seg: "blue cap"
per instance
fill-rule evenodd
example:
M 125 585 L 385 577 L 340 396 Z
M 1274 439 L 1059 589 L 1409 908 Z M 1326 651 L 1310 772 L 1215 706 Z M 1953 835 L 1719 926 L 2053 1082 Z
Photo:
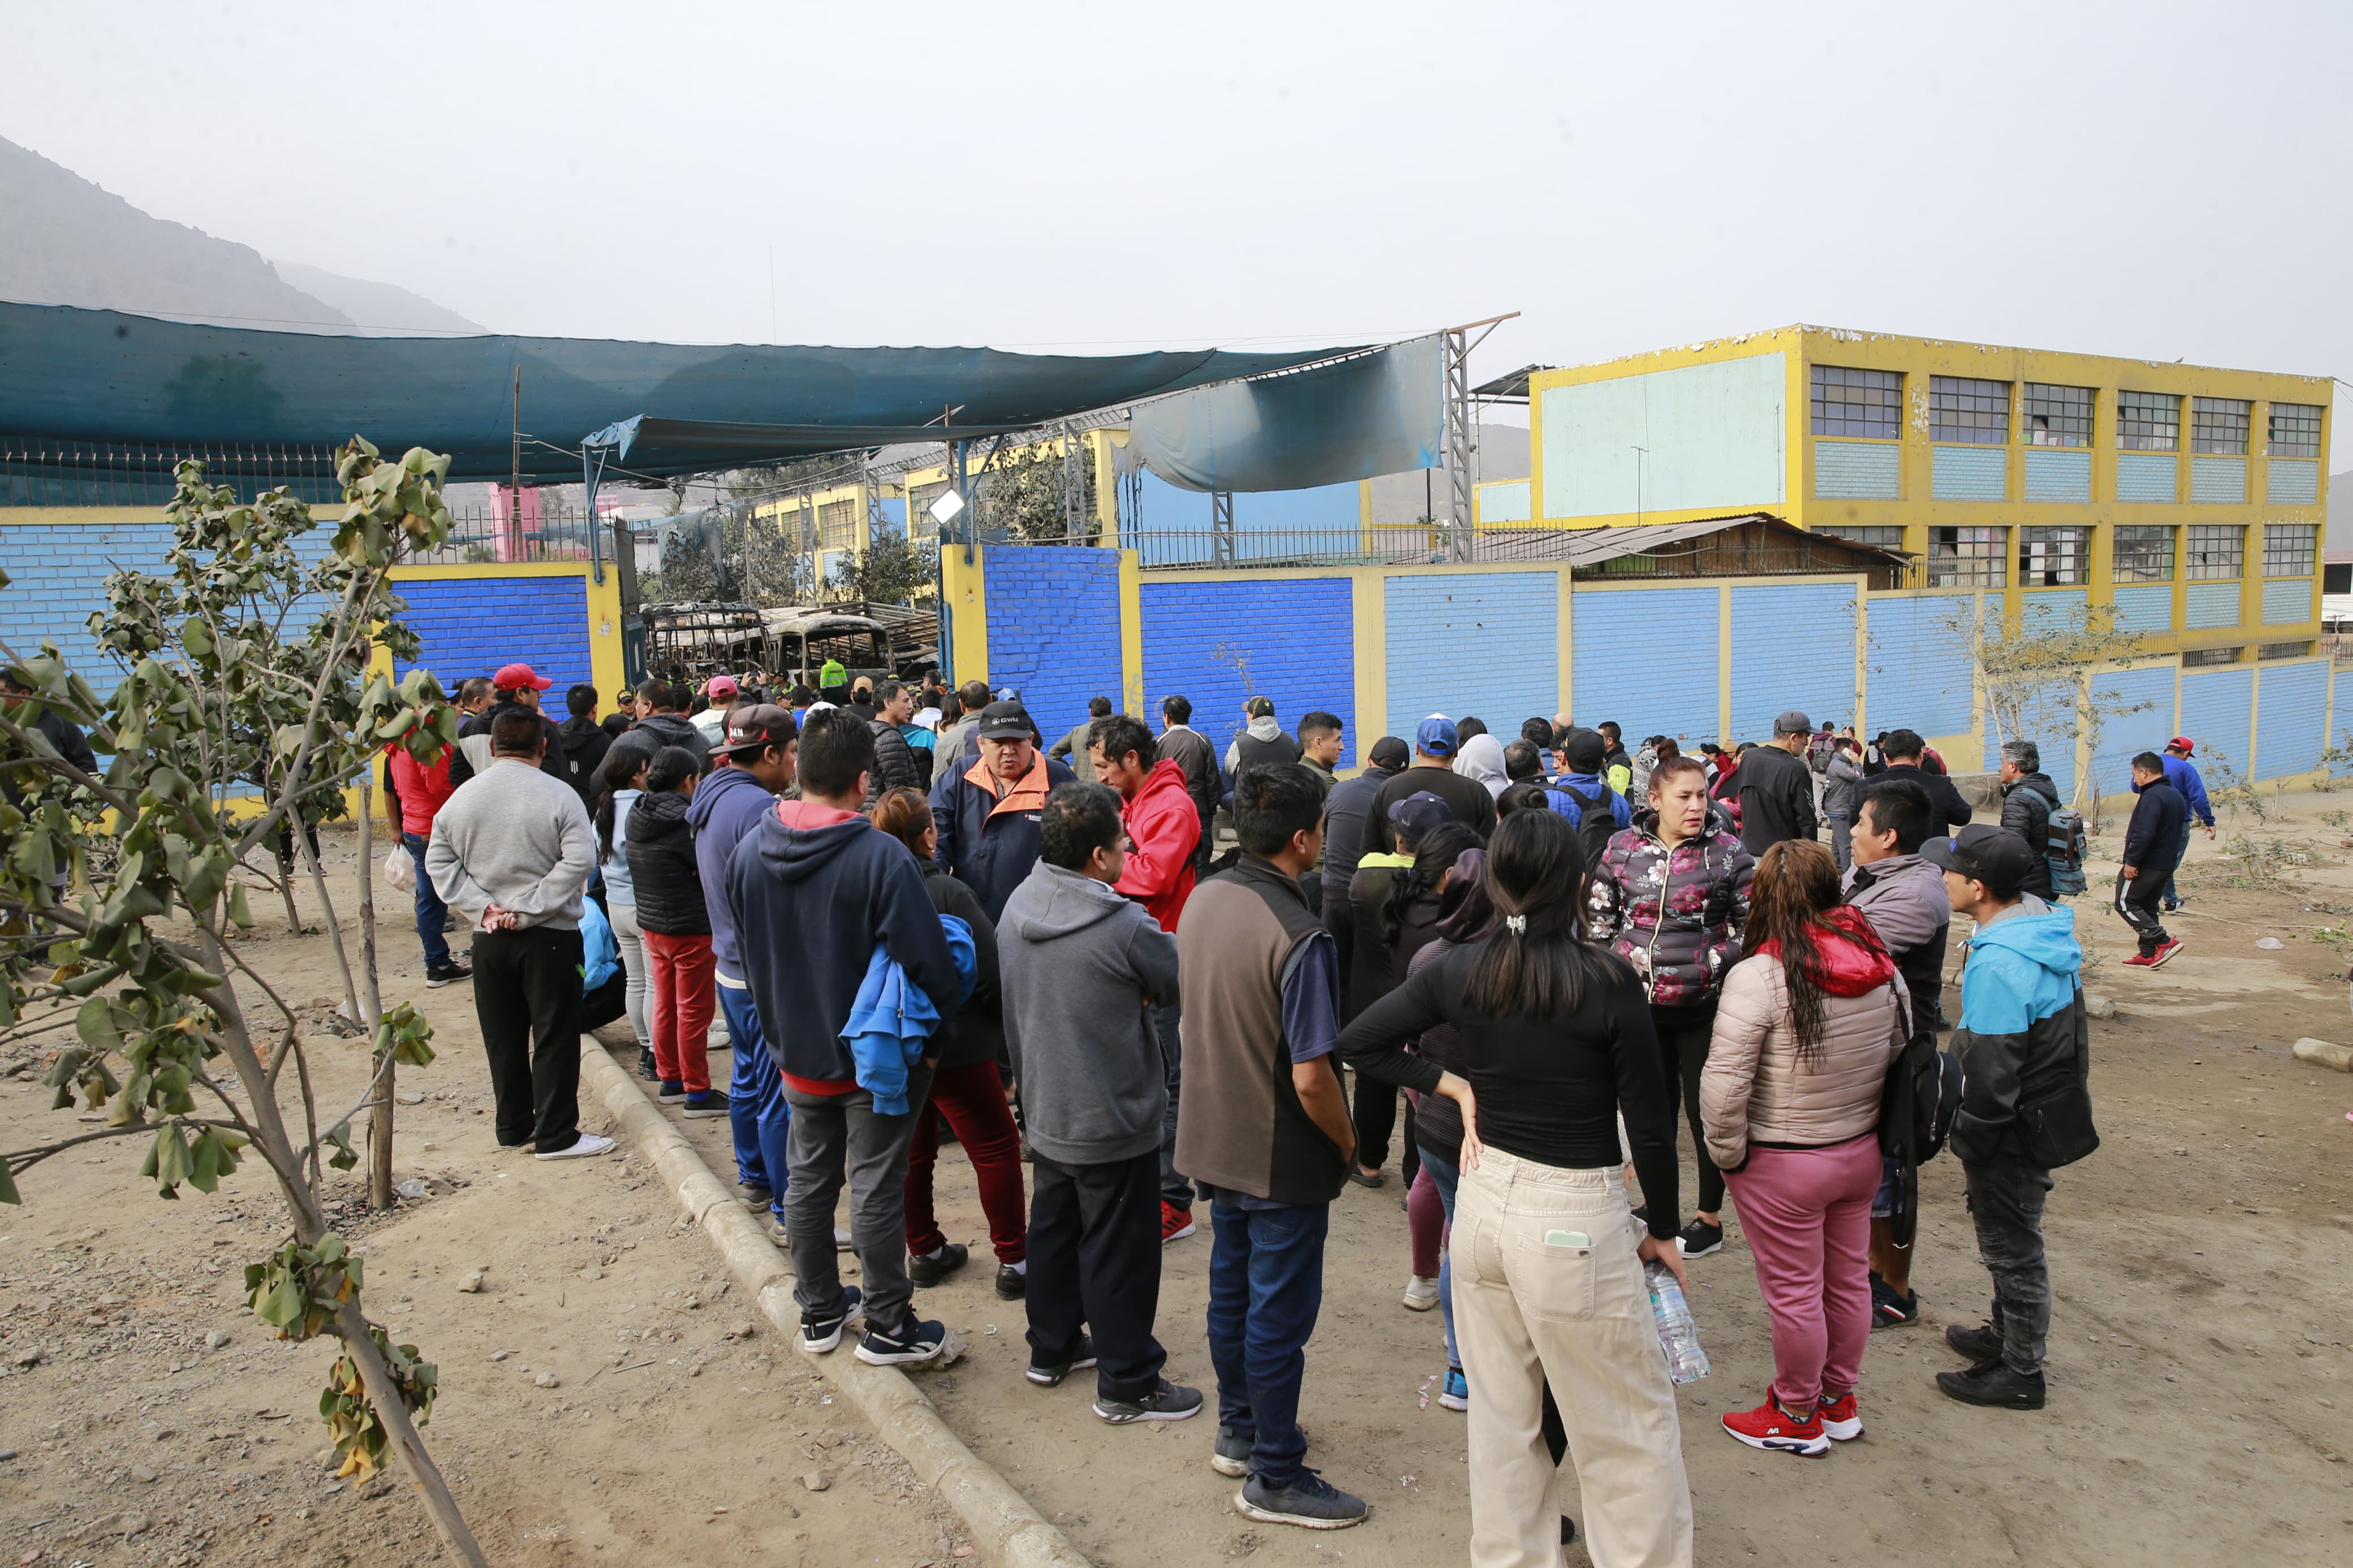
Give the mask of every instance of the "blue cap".
M 1416 732 L 1416 748 L 1428 755 L 1452 755 L 1458 747 L 1458 732 L 1454 722 L 1441 713 L 1434 713 L 1420 722 Z

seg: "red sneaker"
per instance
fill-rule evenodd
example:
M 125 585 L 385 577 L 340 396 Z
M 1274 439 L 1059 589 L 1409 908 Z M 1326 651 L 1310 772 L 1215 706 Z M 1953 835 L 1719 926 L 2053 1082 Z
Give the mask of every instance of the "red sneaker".
M 1754 1411 L 1726 1414 L 1721 1418 L 1725 1431 L 1751 1447 L 1817 1458 L 1829 1452 L 1831 1440 L 1825 1435 L 1820 1412 L 1810 1410 L 1801 1417 L 1783 1410 L 1774 1391 L 1769 1387 L 1764 1402 Z
M 2123 965 L 2128 967 L 2151 967 L 2155 961 L 2152 956 L 2136 953 L 2123 961 Z
M 1165 1244 L 1195 1235 L 1197 1228 L 1190 1207 L 1179 1207 L 1163 1199 L 1161 1205 L 1161 1221 L 1162 1239 Z
M 2180 939 L 2170 939 L 2146 961 L 2148 967 L 2153 968 L 2161 966 L 2180 951 L 2184 944 Z
M 1823 1435 L 1835 1441 L 1849 1441 L 1862 1436 L 1864 1431 L 1853 1392 L 1850 1391 L 1835 1399 L 1825 1397 L 1820 1400 L 1817 1414 Z

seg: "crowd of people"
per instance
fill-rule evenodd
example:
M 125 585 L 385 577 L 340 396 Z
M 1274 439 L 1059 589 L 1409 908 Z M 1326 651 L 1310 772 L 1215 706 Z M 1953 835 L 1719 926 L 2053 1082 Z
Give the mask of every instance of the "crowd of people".
M 1313 1468 L 1298 1415 L 1332 1206 L 1347 1187 L 1405 1184 L 1406 1309 L 1444 1315 L 1444 1406 L 1467 1413 L 1474 1563 L 1548 1563 L 1577 1526 L 1548 1511 L 1552 1473 L 1573 1455 L 1597 1563 L 1688 1563 L 1692 1512 L 1655 1291 L 1721 1249 L 1736 1215 L 1772 1326 L 1773 1374 L 1757 1406 L 1722 1417 L 1725 1433 L 1757 1448 L 1815 1457 L 1865 1430 L 1858 1393 L 1869 1333 L 1912 1323 L 1918 1164 L 1947 1146 L 1963 1167 L 1992 1308 L 1980 1327 L 1950 1326 L 1944 1392 L 1974 1405 L 2040 1409 L 2051 1298 L 2041 1223 L 2052 1173 L 2094 1147 L 2078 940 L 2062 893 L 2080 888 L 2081 831 L 2026 740 L 2001 748 L 2000 823 L 1979 823 L 1933 749 L 1906 729 L 1862 739 L 1786 711 L 1766 742 L 1726 747 L 1535 716 L 1506 740 L 1475 718 L 1432 714 L 1340 779 L 1344 721 L 1253 697 L 1222 748 L 1172 694 L 1149 724 L 1103 699 L 1050 745 L 1017 693 L 886 680 L 772 693 L 758 678 L 643 682 L 601 721 L 594 689 L 573 687 L 561 725 L 540 712 L 547 680 L 520 664 L 460 687 L 461 739 L 437 764 L 388 756 L 389 810 L 419 868 L 416 912 L 431 985 L 471 977 L 505 1142 L 560 1160 L 611 1147 L 576 1126 L 585 925 L 611 933 L 642 1072 L 682 1114 L 731 1120 L 739 1188 L 791 1254 L 803 1350 L 906 1367 L 938 1360 L 948 1336 L 915 1298 L 970 1262 L 936 1217 L 942 1136 L 966 1150 L 988 1227 L 997 1295 L 1026 1304 L 1029 1382 L 1050 1389 L 1091 1370 L 1094 1414 L 1113 1426 L 1191 1418 L 1209 1399 L 1168 1379 L 1158 1314 L 1162 1249 L 1208 1228 L 1215 1467 L 1250 1518 L 1324 1530 L 1362 1521 L 1368 1506 Z M 2153 965 L 2179 949 L 2159 923 L 2193 821 L 2212 822 L 2187 737 L 2132 763 L 2137 799 L 2114 900 Z M 1957 1019 L 1943 1010 L 1954 916 L 1969 919 Z M 703 1062 L 714 1010 L 733 1051 L 724 1087 Z M 476 927 L 470 967 L 446 945 L 448 910 Z M 1697 1193 L 1681 1188 L 1678 1122 L 1688 1128 Z

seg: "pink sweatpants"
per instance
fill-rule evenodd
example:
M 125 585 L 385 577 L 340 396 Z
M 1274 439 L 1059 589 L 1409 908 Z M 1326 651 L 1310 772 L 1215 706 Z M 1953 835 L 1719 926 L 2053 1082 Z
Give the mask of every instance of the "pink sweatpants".
M 1821 1396 L 1838 1397 L 1856 1387 L 1871 1323 L 1868 1252 L 1871 1205 L 1882 1176 L 1882 1158 L 1875 1133 L 1842 1143 L 1812 1151 L 1753 1148 L 1744 1170 L 1725 1173 L 1771 1321 L 1776 1390 L 1785 1408 L 1804 1411 Z

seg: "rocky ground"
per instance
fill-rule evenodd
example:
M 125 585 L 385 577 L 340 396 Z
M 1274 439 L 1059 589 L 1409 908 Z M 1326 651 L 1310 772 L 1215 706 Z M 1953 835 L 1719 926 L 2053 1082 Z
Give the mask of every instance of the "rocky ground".
M 2341 1562 L 2353 1521 L 2353 1386 L 2344 1312 L 2353 1222 L 2344 1199 L 2353 1079 L 2290 1058 L 2296 1037 L 2352 1037 L 2343 952 L 2314 935 L 2353 914 L 2352 795 L 2294 795 L 2195 847 L 2184 954 L 2155 974 L 2122 969 L 2124 927 L 2094 897 L 2073 904 L 2116 1016 L 2094 1025 L 2102 1152 L 2061 1175 L 2048 1221 L 2056 1294 L 2049 1410 L 2029 1416 L 1953 1406 L 1934 1390 L 1943 1322 L 1978 1319 L 1985 1293 L 1951 1162 L 1932 1163 L 1917 1271 L 1927 1322 L 1874 1336 L 1862 1394 L 1869 1436 L 1815 1463 L 1757 1455 L 1715 1431 L 1715 1415 L 1756 1403 L 1770 1370 L 1766 1321 L 1736 1219 L 1725 1252 L 1694 1264 L 1694 1307 L 1715 1373 L 1681 1394 L 1702 1563 L 1805 1554 L 1824 1563 Z M 332 1181 L 343 1231 L 365 1247 L 368 1310 L 440 1365 L 440 1399 L 426 1434 L 493 1562 L 539 1564 L 676 1562 L 947 1564 L 967 1552 L 955 1520 L 738 1298 L 713 1251 L 634 1157 L 547 1164 L 495 1148 L 470 998 L 463 987 L 427 993 L 406 933 L 386 921 L 386 994 L 417 998 L 436 1023 L 440 1060 L 404 1076 L 397 1169 L 417 1196 L 374 1214 L 356 1175 Z M 0 1564 L 408 1563 L 441 1557 L 421 1511 L 396 1477 L 359 1488 L 332 1479 L 315 1407 L 332 1347 L 280 1342 L 244 1309 L 240 1268 L 280 1238 L 269 1187 L 248 1165 L 213 1196 L 156 1203 L 130 1141 L 74 1150 L 26 1174 L 24 1208 L 0 1211 Z M 973 1346 L 965 1363 L 923 1380 L 955 1430 L 1103 1564 L 1459 1562 L 1467 1531 L 1461 1418 L 1423 1400 L 1443 1360 L 1438 1319 L 1401 1310 L 1406 1242 L 1395 1189 L 1351 1189 L 1337 1207 L 1304 1410 L 1316 1466 L 1376 1505 L 1366 1527 L 1330 1537 L 1250 1524 L 1208 1467 L 1208 1422 L 1112 1431 L 1087 1414 L 1086 1389 L 1037 1390 L 1020 1380 L 1022 1313 L 989 1291 L 985 1225 L 954 1151 L 940 1183 L 951 1235 L 975 1242 L 976 1266 L 920 1300 Z M 1210 1383 L 1201 1332 L 1207 1232 L 1169 1247 L 1160 1328 L 1179 1380 Z M 0 1046 L 0 1146 L 85 1130 L 34 1083 L 52 1040 Z M 264 973 L 332 1009 L 323 938 L 260 931 L 247 951 Z M 316 1058 L 322 1101 L 348 1103 L 364 1068 L 356 1043 L 329 1041 Z M 725 1122 L 683 1124 L 724 1176 Z M 350 846 L 330 835 L 331 875 L 351 880 Z

